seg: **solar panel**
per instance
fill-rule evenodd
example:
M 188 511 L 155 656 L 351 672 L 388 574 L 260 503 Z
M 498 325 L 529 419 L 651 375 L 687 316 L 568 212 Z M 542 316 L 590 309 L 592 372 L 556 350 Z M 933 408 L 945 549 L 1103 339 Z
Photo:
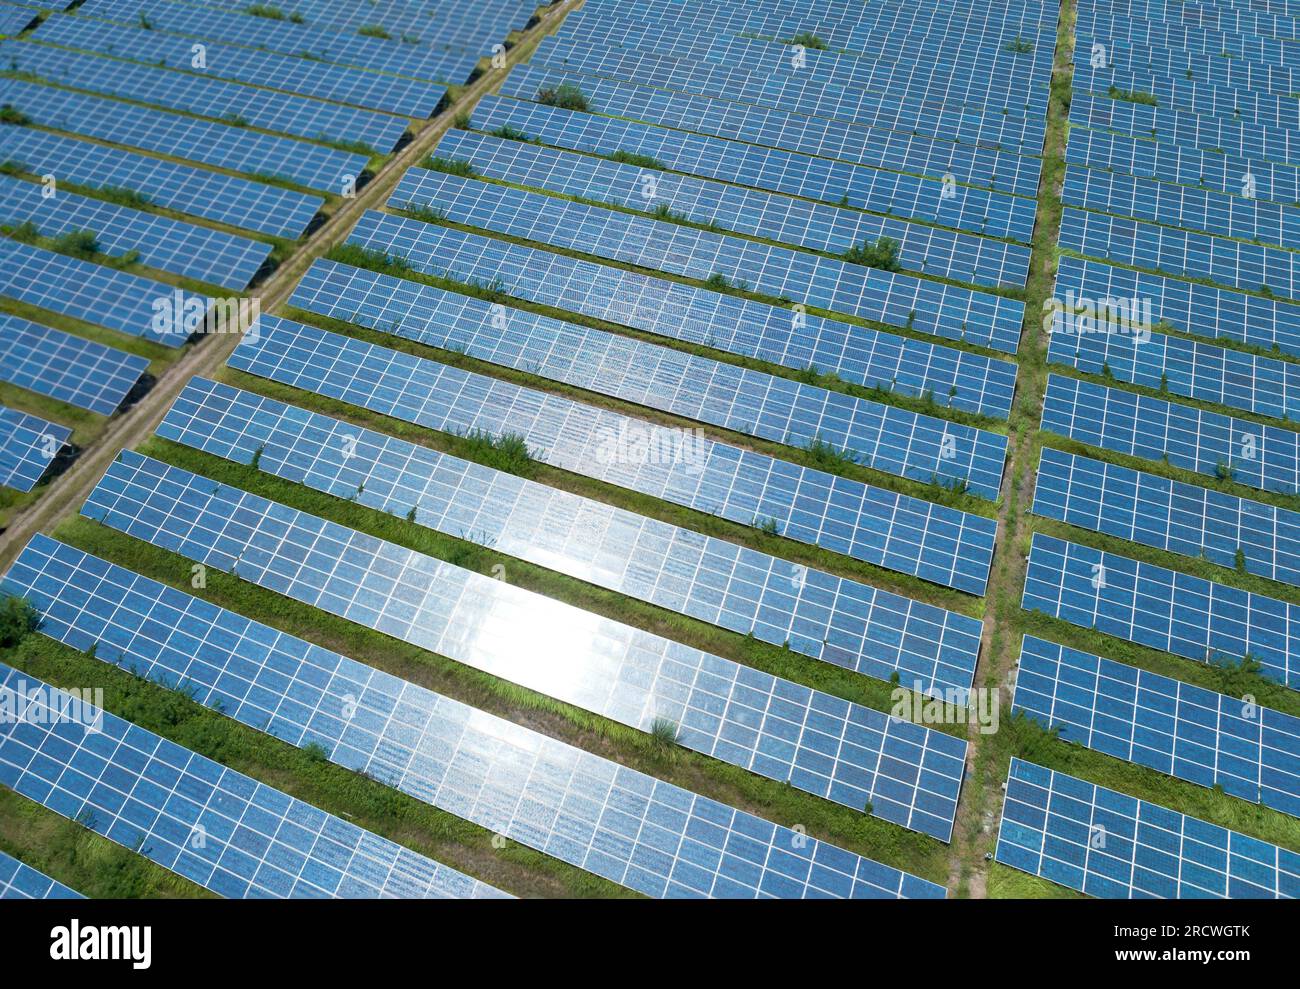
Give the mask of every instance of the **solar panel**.
M 1028 159 L 983 148 L 964 149 L 966 164 L 958 197 L 942 198 L 942 177 L 950 172 L 952 146 L 906 133 L 888 132 L 862 152 L 874 157 L 859 164 L 816 157 L 806 152 L 770 148 L 657 126 L 490 95 L 478 101 L 470 121 L 477 130 L 496 131 L 506 126 L 549 145 L 607 155 L 621 152 L 651 156 L 670 169 L 821 201 L 933 220 L 940 215 L 955 219 L 963 208 L 986 215 L 988 223 L 977 232 L 1029 242 L 1033 224 L 1033 204 L 1018 197 L 1034 195 L 1037 173 L 1022 163 Z
M 1238 58 L 1223 58 L 1221 53 L 1190 52 L 1184 49 L 1152 48 L 1113 38 L 1107 46 L 1107 63 L 1114 66 L 1206 81 L 1237 89 L 1249 89 L 1284 95 L 1300 90 L 1300 73 L 1295 68 Z M 1088 47 L 1081 51 L 1076 48 L 1075 63 L 1089 60 Z
M 1 8 L 0 13 L 0 35 L 14 35 L 20 32 L 35 19 L 36 14 L 33 10 L 23 9 Z M 0 888 L 0 898 L 4 893 Z
M 997 862 L 1100 898 L 1295 898 L 1300 891 L 1300 856 L 1288 850 L 1013 757 L 1011 763 L 996 854 Z
M 1045 447 L 1042 453 L 1035 486 L 1033 513 L 1104 534 L 1300 586 L 1300 513 Z
M 1239 483 L 1259 489 L 1292 494 L 1300 492 L 1300 435 L 1289 429 L 1274 427 L 1053 374 L 1049 376 L 1042 422 L 1042 429 L 1100 448 L 1153 461 L 1165 460 L 1173 466 L 1215 477 L 1226 476 Z
M 473 540 L 531 563 L 790 650 L 888 681 L 896 672 L 902 684 L 939 697 L 962 699 L 972 683 L 982 629 L 981 621 L 608 505 L 201 378 L 192 379 L 157 429 L 160 436 L 246 465 L 255 461 L 262 471 L 404 518 L 455 537 Z M 354 450 L 352 458 L 338 458 L 341 449 Z
M 908 71 L 904 66 L 868 63 L 873 71 L 860 73 L 849 85 L 781 73 L 744 72 L 749 66 L 719 66 L 694 60 L 687 68 L 666 52 L 630 50 L 551 36 L 543 40 L 528 62 L 531 68 L 667 89 L 715 100 L 757 105 L 797 114 L 885 128 L 898 128 L 904 121 L 914 131 L 945 140 L 975 142 L 979 130 L 990 125 L 960 120 L 964 110 L 977 119 L 982 110 L 990 118 L 999 117 L 999 135 L 1011 130 L 1017 138 L 994 142 L 1019 148 L 1035 134 L 1045 136 L 1047 86 L 1033 93 L 1027 84 L 1006 88 L 1007 70 L 1017 64 L 1001 45 L 993 50 L 1005 54 L 1004 64 L 995 67 L 990 57 L 977 69 L 942 66 L 939 73 Z M 973 48 L 979 43 L 968 37 L 962 43 Z
M 1015 365 L 809 314 L 531 248 L 451 228 L 365 213 L 355 230 L 353 243 L 387 253 L 395 246 L 389 237 L 404 232 L 396 246 L 412 263 L 423 262 L 426 271 L 470 284 L 499 286 L 502 294 L 719 350 L 755 357 L 790 368 L 814 368 L 852 382 L 918 396 L 929 395 L 939 406 L 991 408 L 1005 418 L 1013 397 L 1016 369 Z
M 141 14 L 159 31 L 167 31 L 223 41 L 293 55 L 300 55 L 429 81 L 466 83 L 479 57 L 477 53 L 434 51 L 424 46 L 396 45 L 386 40 L 321 31 L 317 26 L 246 15 L 243 11 L 227 13 L 208 6 L 197 8 L 167 0 L 87 0 L 77 12 L 126 24 L 138 24 Z M 463 17 L 466 9 L 462 4 L 458 9 Z
M 1062 739 L 1207 787 L 1220 787 L 1226 794 L 1300 817 L 1300 719 L 1256 704 L 1252 699 L 1238 699 L 1026 635 L 1017 668 L 1013 710 L 1034 718 L 1049 728 L 1059 728 Z
M 1239 122 L 1293 130 L 1300 126 L 1300 108 L 1283 96 L 1219 86 L 1208 82 L 1175 78 L 1143 71 L 1134 71 L 1116 67 L 1094 69 L 1089 65 L 1075 65 L 1072 87 L 1077 91 L 1106 95 L 1111 85 L 1129 92 L 1149 93 L 1158 99 L 1160 106 L 1175 110 L 1223 118 Z
M 82 899 L 82 895 L 0 851 L 0 899 Z
M 1248 656 L 1259 665 L 1263 675 L 1294 688 L 1300 683 L 1300 606 L 1040 534 L 1033 535 L 1022 607 L 1132 642 L 1200 662 L 1238 662 Z
M 122 404 L 150 365 L 147 359 L 128 353 L 8 314 L 0 314 L 0 380 L 103 415 L 112 415 Z
M 1061 328 L 1052 333 L 1048 356 L 1051 362 L 1071 366 L 1092 374 L 1109 374 L 1114 379 L 1159 390 L 1172 395 L 1193 398 L 1285 420 L 1300 418 L 1300 365 L 1154 332 L 1147 337 L 1104 329 L 1100 332 L 1080 333 Z M 1056 318 L 1058 328 L 1064 326 L 1059 312 Z
M 243 82 L 321 99 L 417 118 L 431 117 L 447 92 L 442 86 L 397 76 L 357 71 L 317 61 L 209 41 L 204 43 L 204 65 L 197 71 L 205 77 Z M 52 15 L 31 35 L 35 40 L 186 71 L 195 69 L 191 40 L 135 27 L 119 26 L 77 15 L 65 16 Z
M 14 299 L 136 336 L 170 347 L 182 347 L 189 337 L 179 325 L 155 326 L 158 299 L 176 303 L 181 312 L 190 300 L 203 297 L 150 279 L 5 238 L 0 240 L 0 294 Z
M 424 207 L 440 210 L 449 220 L 539 243 L 705 281 L 718 275 L 769 296 L 794 300 L 806 305 L 1015 353 L 1024 319 L 1023 302 L 750 240 L 434 171 L 412 169 L 405 174 L 387 204 L 394 208 Z M 423 245 L 417 228 L 397 217 L 372 218 L 377 226 L 393 226 L 399 249 L 409 243 L 418 257 Z
M 0 664 L 0 691 L 32 716 L 0 721 L 0 784 L 210 890 L 228 898 L 479 898 L 504 896 L 500 891 L 230 769 L 10 667 Z
M 238 291 L 245 289 L 273 249 L 268 243 L 67 192 L 47 198 L 45 186 L 0 174 L 0 223 L 15 227 L 31 222 L 43 236 L 56 236 L 77 231 L 94 233 L 101 252 L 119 258 L 136 251 L 142 265 Z
M 325 201 L 320 197 L 128 152 L 31 128 L 10 126 L 5 128 L 1 161 L 37 175 L 54 174 L 62 181 L 97 189 L 127 190 L 145 198 L 148 203 L 241 228 L 296 239 L 302 234 Z
M 170 108 L 228 122 L 234 121 L 276 132 L 313 139 L 359 141 L 382 153 L 392 150 L 409 125 L 404 118 L 291 95 L 256 87 L 28 42 L 0 41 L 0 56 L 12 71 L 30 73 L 59 84 Z
M 800 448 L 820 441 L 847 452 L 864 466 L 924 482 L 937 479 L 994 500 L 998 497 L 1006 454 L 1007 437 L 622 336 L 363 269 L 334 264 L 315 266 L 289 301 L 294 307 L 366 326 L 382 332 L 712 425 Z
M 407 549 L 124 450 L 82 508 L 83 516 L 324 611 L 641 731 L 665 720 L 673 726 L 678 744 L 748 771 L 946 841 L 950 839 L 967 742 L 793 683 Z
M 653 897 L 944 897 L 943 888 L 676 787 L 229 612 L 38 535 L 29 543 L 6 579 L 30 587 L 49 615 L 42 632 L 82 649 L 99 641 L 98 659 L 145 669 L 191 685 L 201 703 L 222 704 L 225 715 L 300 746 L 321 745 L 332 761 L 367 773 L 408 794 L 532 848 Z M 178 626 L 183 619 L 186 628 L 207 630 L 198 649 Z M 246 661 L 249 648 L 266 658 L 261 664 Z
M 694 222 L 805 248 L 838 254 L 886 236 L 898 242 L 898 263 L 907 270 L 987 286 L 1024 286 L 1027 277 L 1029 252 L 1025 247 L 994 240 L 745 188 L 553 149 L 453 128 L 443 138 L 433 153 L 448 160 L 469 161 L 478 175 L 649 213 L 666 211 Z M 960 217 L 955 225 L 981 231 L 987 212 L 976 208 L 964 223 Z
M 784 536 L 975 594 L 985 591 L 996 521 L 962 512 L 610 412 L 284 320 L 262 316 L 256 341 L 246 334 L 228 363 L 235 368 L 440 431 L 482 430 L 490 435 L 514 434 L 523 437 L 532 456 L 540 461 L 746 525 L 766 525 Z
M 344 176 L 358 177 L 367 165 L 368 157 L 291 138 L 262 133 L 230 125 L 14 79 L 0 79 L 0 101 L 14 105 L 37 124 L 249 174 L 274 176 L 312 188 L 338 192 L 342 187 Z M 256 211 L 235 225 L 258 229 L 253 223 L 266 222 Z M 315 210 L 314 206 L 303 220 L 304 225 Z M 208 173 L 197 172 L 195 182 Z M 265 195 L 272 195 L 276 190 L 268 188 Z
M 0 486 L 12 488 L 22 492 L 31 491 L 39 482 L 54 459 L 67 443 L 73 431 L 69 428 L 31 415 L 0 406 Z
M 1237 56 L 1287 65 L 1300 64 L 1288 45 L 1277 39 L 1208 30 L 1199 24 L 1191 25 L 1162 24 L 1121 16 L 1108 16 L 1102 13 L 1085 12 L 1076 25 L 1080 39 L 1098 36 L 1119 38 L 1156 47 L 1177 48 L 1211 54 L 1220 54 L 1225 51 Z
M 1300 306 L 1202 285 L 1065 256 L 1060 259 L 1056 291 L 1059 298 L 1072 290 L 1077 298 L 1095 300 L 1110 299 L 1150 301 L 1152 320 L 1170 324 L 1177 331 L 1211 339 L 1230 340 L 1268 349 L 1275 347 L 1288 354 L 1300 356 Z

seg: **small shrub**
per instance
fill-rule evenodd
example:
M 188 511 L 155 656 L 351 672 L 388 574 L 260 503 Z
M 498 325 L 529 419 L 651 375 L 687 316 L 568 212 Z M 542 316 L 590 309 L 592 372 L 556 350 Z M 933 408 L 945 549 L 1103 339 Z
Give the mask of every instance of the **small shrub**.
M 781 44 L 802 46 L 807 49 L 826 50 L 828 46 L 819 36 L 812 32 L 805 31 L 797 34 L 791 38 L 783 40 Z
M 391 34 L 381 25 L 363 25 L 358 30 L 358 34 L 365 37 L 375 38 L 387 40 L 391 40 Z
M 849 249 L 843 256 L 846 261 L 892 272 L 900 271 L 899 255 L 900 245 L 898 241 L 890 237 L 882 236 L 873 245 L 867 242 Z
M 0 107 L 0 125 L 26 126 L 32 122 L 30 117 L 25 113 L 10 104 L 5 104 Z
M 661 169 L 665 168 L 664 164 L 652 156 L 619 150 L 607 156 L 611 161 L 653 169 Z
M 0 600 L 0 648 L 7 649 L 16 646 L 31 633 L 40 628 L 41 618 L 39 613 L 25 598 L 10 595 Z
M 586 111 L 590 108 L 586 96 L 578 86 L 566 82 L 555 88 L 548 88 L 539 89 L 536 99 L 542 104 L 573 111 Z

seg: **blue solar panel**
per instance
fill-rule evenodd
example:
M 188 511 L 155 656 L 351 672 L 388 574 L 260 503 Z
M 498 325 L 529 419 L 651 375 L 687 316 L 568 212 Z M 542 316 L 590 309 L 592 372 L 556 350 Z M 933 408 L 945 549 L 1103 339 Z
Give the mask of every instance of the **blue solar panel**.
M 1241 122 L 1293 130 L 1300 126 L 1300 106 L 1285 97 L 1247 90 L 1239 90 L 1206 82 L 1114 67 L 1094 69 L 1088 64 L 1075 64 L 1073 80 L 1073 92 L 1090 92 L 1103 95 L 1113 86 L 1129 92 L 1147 93 L 1157 98 L 1160 106 L 1174 110 L 1224 118 Z
M 61 181 L 99 189 L 128 190 L 146 198 L 150 204 L 246 229 L 297 239 L 305 230 L 325 200 L 304 193 L 129 152 L 26 127 L 4 127 L 0 160 L 36 175 L 55 174 Z
M 83 899 L 81 895 L 12 857 L 0 852 L 0 899 Z
M 219 120 L 234 121 L 276 132 L 312 139 L 362 142 L 380 152 L 391 151 L 408 128 L 408 121 L 404 118 L 197 75 L 26 42 L 0 41 L 0 57 L 11 70 L 29 73 L 59 84 L 161 106 Z
M 968 162 L 960 197 L 943 199 L 941 181 L 950 168 L 953 146 L 904 133 L 887 132 L 862 152 L 872 156 L 859 164 L 816 157 L 806 151 L 767 148 L 712 136 L 488 95 L 476 105 L 471 122 L 474 128 L 490 132 L 506 126 L 549 145 L 607 155 L 623 152 L 650 155 L 669 169 L 823 201 L 932 220 L 952 227 L 965 209 L 986 215 L 988 223 L 977 232 L 1029 242 L 1034 218 L 1033 202 L 1018 197 L 1035 195 L 1037 172 L 1021 157 L 979 148 L 967 148 Z
M 0 380 L 103 415 L 111 415 L 118 409 L 150 365 L 147 359 L 7 314 L 0 314 Z
M 1163 24 L 1122 16 L 1108 16 L 1100 12 L 1085 11 L 1077 23 L 1077 31 L 1081 40 L 1099 37 L 1124 39 L 1136 44 L 1182 49 L 1216 55 L 1228 51 L 1229 55 L 1288 65 L 1300 65 L 1300 55 L 1294 53 L 1292 46 L 1279 39 L 1256 37 L 1249 33 L 1245 34 L 1208 30 L 1200 22 L 1190 25 Z
M 73 432 L 67 427 L 44 420 L 38 417 L 0 406 L 0 485 L 24 492 L 32 490 L 39 482 L 54 459 L 64 447 Z
M 1300 854 L 1013 757 L 1011 764 L 996 855 L 998 862 L 1100 898 L 1296 898 L 1300 893 Z
M 246 334 L 228 362 L 232 367 L 441 431 L 481 430 L 490 435 L 514 434 L 523 437 L 533 458 L 742 524 L 772 525 L 780 535 L 980 595 L 986 586 L 996 527 L 995 521 L 645 422 L 285 320 L 263 316 L 256 340 Z
M 1294 494 L 1300 491 L 1300 434 L 1290 429 L 1274 427 L 1054 374 L 1049 376 L 1041 428 L 1102 449 L 1154 461 L 1166 460 L 1170 465 L 1216 477 L 1228 475 L 1236 482 L 1264 490 Z
M 941 887 L 796 833 L 478 710 L 154 582 L 39 535 L 26 547 L 6 581 L 25 587 L 48 615 L 43 632 L 84 650 L 99 642 L 96 657 L 190 686 L 201 703 L 220 704 L 228 716 L 300 746 L 319 745 L 334 762 L 367 773 L 412 796 L 549 855 L 654 897 L 944 897 Z M 247 662 L 250 647 L 267 661 Z M 196 650 L 191 634 L 205 629 Z M 291 682 L 293 698 L 283 697 Z
M 66 693 L 0 663 L 0 693 L 10 694 L 8 706 L 18 710 L 17 696 L 28 699 L 22 709 L 33 716 L 0 720 L 0 784 L 220 895 L 233 898 L 479 898 L 505 895 L 489 886 L 234 771 L 79 699 L 75 705 Z
M 971 685 L 983 626 L 978 620 L 703 535 L 220 384 L 194 378 L 157 429 L 160 436 L 248 465 L 255 459 L 260 470 L 405 518 L 455 537 L 470 538 L 509 555 L 805 655 L 887 680 L 897 672 L 901 683 L 927 693 L 961 700 Z M 346 447 L 355 453 L 344 461 L 330 453 Z
M 454 128 L 445 135 L 433 153 L 447 160 L 469 161 L 478 175 L 649 213 L 665 211 L 698 223 L 810 249 L 838 254 L 886 235 L 897 242 L 899 263 L 906 270 L 992 287 L 1023 287 L 1027 278 L 1029 253 L 1026 247 L 795 198 L 554 149 Z M 976 207 L 949 224 L 981 232 L 988 212 Z
M 1294 688 L 1300 686 L 1300 606 L 1040 534 L 1033 535 L 1022 606 L 1080 626 L 1200 662 L 1238 662 L 1248 656 L 1260 665 L 1262 674 Z
M 1043 450 L 1036 479 L 1033 513 L 1126 540 L 1300 586 L 1300 513 L 1049 448 Z
M 31 222 L 42 235 L 52 237 L 76 231 L 88 231 L 94 234 L 101 252 L 119 258 L 136 251 L 142 265 L 237 291 L 245 289 L 272 251 L 271 244 L 68 192 L 47 198 L 45 186 L 0 174 L 0 223 L 15 227 Z
M 1049 728 L 1060 728 L 1060 738 L 1209 788 L 1220 787 L 1229 795 L 1300 817 L 1300 719 L 1259 705 L 1250 699 L 1238 699 L 1026 635 L 1017 668 L 1013 710 L 1031 716 Z
M 316 265 L 289 301 L 294 307 L 366 326 L 376 330 L 680 416 L 803 449 L 818 440 L 847 453 L 863 465 L 910 479 L 968 486 L 971 493 L 997 499 L 1006 455 L 1007 437 L 725 363 L 363 269 L 328 263 Z
M 1015 353 L 1024 321 L 1023 302 L 750 240 L 444 173 L 413 168 L 405 174 L 387 204 L 395 208 L 425 207 L 441 211 L 449 220 L 540 243 L 704 281 L 716 275 L 760 293 L 823 309 Z M 418 222 L 368 213 L 367 219 L 391 238 L 392 247 L 402 254 L 408 244 L 415 261 L 422 262 L 425 249 Z M 350 239 L 356 243 L 364 237 L 359 228 Z
M 160 313 L 155 303 L 162 299 L 182 313 L 189 300 L 200 299 L 207 310 L 204 297 L 144 277 L 4 238 L 0 240 L 0 294 L 14 299 L 136 336 L 170 347 L 185 345 L 189 335 L 175 320 L 155 325 L 155 317 Z
M 791 368 L 814 369 L 860 384 L 918 396 L 929 395 L 938 405 L 975 409 L 1006 418 L 1014 390 L 1016 365 L 817 316 L 596 263 L 526 247 L 460 230 L 367 213 L 354 233 L 355 242 L 388 253 L 394 243 L 387 238 L 397 230 L 407 231 L 397 248 L 427 270 L 468 284 L 499 285 L 502 294 L 715 349 L 753 357 Z M 411 237 L 419 237 L 418 252 Z
M 15 79 L 0 79 L 0 102 L 12 104 L 40 125 L 249 174 L 274 176 L 312 188 L 337 192 L 342 190 L 344 176 L 359 177 L 368 162 L 367 156 L 234 126 Z M 236 224 L 252 229 L 263 229 L 259 206 L 252 216 Z M 266 196 L 278 195 L 273 188 L 267 188 Z M 206 174 L 197 172 L 194 182 Z M 302 222 L 311 218 L 314 206 Z M 98 184 L 81 179 L 86 184 Z
M 662 719 L 673 724 L 680 745 L 763 776 L 947 841 L 951 835 L 967 742 L 723 659 L 367 535 L 130 452 L 121 453 L 82 508 L 86 517 L 332 614 L 645 732 Z

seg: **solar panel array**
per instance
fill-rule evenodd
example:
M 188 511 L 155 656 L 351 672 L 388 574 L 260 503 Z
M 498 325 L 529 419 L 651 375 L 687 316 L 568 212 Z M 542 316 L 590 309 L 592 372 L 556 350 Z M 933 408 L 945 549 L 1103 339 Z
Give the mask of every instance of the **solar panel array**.
M 1013 757 L 1011 763 L 996 854 L 997 861 L 1100 898 L 1295 898 L 1300 895 L 1300 855 L 1251 837 Z
M 483 898 L 503 895 L 493 888 L 230 769 L 99 708 L 9 666 L 0 664 L 0 693 L 28 697 L 25 717 L 0 720 L 0 784 L 220 895 L 230 898 Z
M 81 895 L 12 857 L 0 852 L 0 899 L 82 899 Z
M 39 482 L 72 435 L 72 430 L 65 426 L 47 421 L 36 416 L 0 406 L 0 486 L 12 488 L 22 492 L 31 491 Z
M 988 577 L 996 525 L 992 520 L 604 410 L 275 317 L 262 317 L 257 337 L 245 336 L 228 363 L 235 368 L 440 431 L 522 435 L 532 456 L 541 461 L 745 525 L 771 523 L 782 536 L 981 595 Z
M 333 762 L 368 773 L 413 796 L 536 849 L 653 897 L 943 897 L 943 888 L 613 763 L 167 587 L 40 535 L 23 552 L 6 581 L 27 590 L 50 616 L 42 632 L 80 649 L 98 642 L 97 658 L 191 687 L 201 702 L 221 706 L 228 716 L 300 746 L 321 745 Z M 266 661 L 248 662 L 250 649 Z
M 81 509 L 86 517 L 330 613 L 646 732 L 661 718 L 678 727 L 677 742 L 688 748 L 946 841 L 950 837 L 964 763 L 966 741 L 795 684 L 424 555 L 150 459 L 124 451 Z
M 0 314 L 0 380 L 103 415 L 111 415 L 120 407 L 150 365 L 148 360 L 68 333 L 7 314 Z
M 1253 699 L 1237 699 L 1027 635 L 1018 662 L 1013 711 L 1026 713 L 1050 728 L 1060 728 L 1063 739 L 1210 788 L 1218 786 L 1232 796 L 1273 807 L 1292 816 L 1300 816 L 1300 719 L 1257 704 Z
M 367 326 L 387 333 L 677 415 L 795 447 L 821 441 L 850 454 L 862 465 L 924 482 L 937 477 L 994 500 L 1000 488 L 1006 452 L 1006 437 L 872 402 L 538 314 L 361 269 L 317 263 L 296 290 L 289 304 L 307 311 Z
M 575 495 L 227 386 L 195 377 L 158 427 L 159 436 L 247 465 L 256 460 L 259 469 L 403 518 L 412 510 L 417 523 L 710 623 L 886 680 L 896 673 L 903 684 L 939 696 L 963 697 L 972 684 L 982 625 L 978 620 Z

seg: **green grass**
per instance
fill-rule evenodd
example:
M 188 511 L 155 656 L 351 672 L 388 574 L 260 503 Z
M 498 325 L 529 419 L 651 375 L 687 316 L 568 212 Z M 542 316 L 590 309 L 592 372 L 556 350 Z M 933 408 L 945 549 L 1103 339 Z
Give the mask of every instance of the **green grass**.
M 1113 100 L 1130 102 L 1144 105 L 1159 106 L 1159 101 L 1155 95 L 1147 92 L 1134 90 L 1126 90 L 1111 84 L 1107 91 L 1107 96 Z
M 589 108 L 589 103 L 585 95 L 579 87 L 572 83 L 566 82 L 555 88 L 545 88 L 539 89 L 536 98 L 537 102 L 550 106 L 573 111 L 586 112 Z
M 610 161 L 637 166 L 650 169 L 663 170 L 666 166 L 659 160 L 649 155 L 619 150 L 606 156 Z
M 428 169 L 464 177 L 474 177 L 479 174 L 470 162 L 460 159 L 451 159 L 430 154 L 422 160 L 421 167 Z
M 799 33 L 788 39 L 784 39 L 780 42 L 785 45 L 796 46 L 801 46 L 808 49 L 819 50 L 826 50 L 828 46 L 819 36 L 812 32 L 805 31 Z

